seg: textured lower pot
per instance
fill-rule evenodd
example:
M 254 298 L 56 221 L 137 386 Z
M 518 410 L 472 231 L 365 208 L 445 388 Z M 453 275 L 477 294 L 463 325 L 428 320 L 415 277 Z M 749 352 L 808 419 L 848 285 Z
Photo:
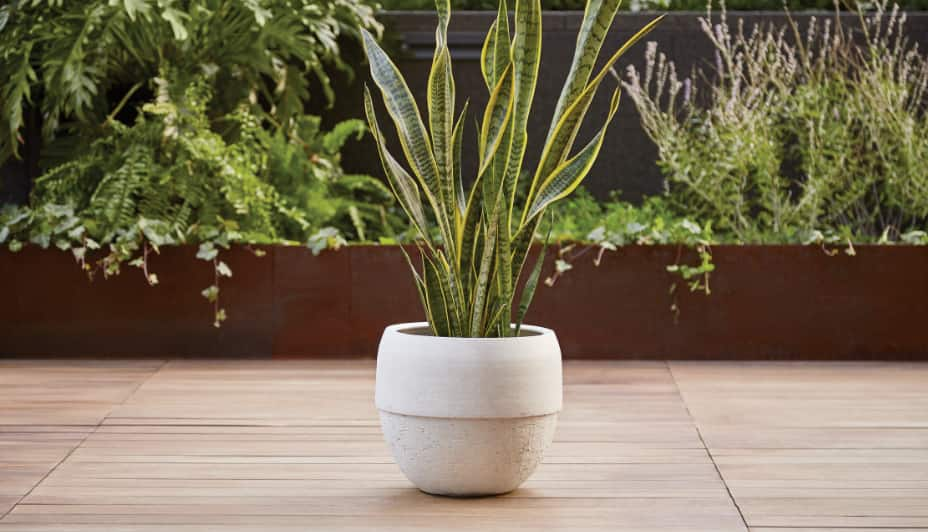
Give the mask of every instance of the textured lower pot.
M 562 404 L 562 376 L 560 348 L 554 332 L 540 327 L 524 326 L 519 338 L 452 338 L 431 336 L 427 323 L 394 324 L 385 329 L 378 352 L 375 401 L 379 412 L 384 435 L 401 470 L 420 489 L 433 495 L 474 496 L 500 494 L 514 490 L 529 477 L 541 461 L 545 449 L 553 439 L 558 414 Z

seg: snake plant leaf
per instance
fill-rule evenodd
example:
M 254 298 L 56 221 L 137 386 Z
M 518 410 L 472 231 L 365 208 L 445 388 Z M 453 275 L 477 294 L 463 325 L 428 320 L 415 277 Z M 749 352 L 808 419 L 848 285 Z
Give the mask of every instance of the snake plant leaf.
M 426 314 L 426 318 L 429 323 L 433 322 L 430 309 L 426 295 L 424 280 L 414 265 L 411 258 L 404 245 L 402 244 L 398 246 L 402 253 L 412 274 L 419 298 L 423 309 Z M 421 257 L 425 252 L 420 244 L 416 242 L 416 246 Z
M 512 137 L 508 160 L 505 169 L 506 174 L 515 174 L 517 180 L 522 167 L 528 138 L 527 125 L 535 90 L 540 62 L 542 29 L 542 13 L 540 0 L 516 0 L 515 13 L 515 33 L 512 46 L 512 56 L 514 84 L 512 127 Z M 505 182 L 505 174 L 500 178 Z
M 609 59 L 594 78 L 589 82 L 583 90 L 569 105 L 557 122 L 544 146 L 539 164 L 530 187 L 527 201 L 532 204 L 539 185 L 566 159 L 571 149 L 591 103 L 602 81 L 611 70 L 617 61 L 636 43 L 653 29 L 665 16 L 661 15 L 650 22 L 625 42 Z M 523 223 L 527 220 L 527 210 L 522 219 Z
M 529 135 L 528 124 L 539 74 L 542 17 L 540 0 L 515 0 L 514 30 L 511 37 L 506 0 L 500 0 L 497 16 L 486 37 L 481 53 L 481 71 L 490 96 L 477 127 L 478 169 L 466 194 L 461 159 L 467 104 L 455 121 L 455 93 L 447 35 L 451 0 L 436 0 L 439 23 L 436 32 L 436 47 L 428 82 L 428 121 L 423 123 L 418 107 L 398 70 L 368 33 L 362 35 L 372 74 L 398 135 L 407 164 L 401 164 L 390 154 L 376 118 L 370 94 L 365 90 L 365 108 L 391 190 L 419 233 L 417 242 L 422 260 L 421 275 L 406 255 L 428 319 L 436 336 L 504 337 L 518 334 L 538 283 L 546 249 L 542 250 L 523 286 L 519 285 L 536 232 L 547 208 L 574 190 L 590 171 L 618 105 L 618 90 L 613 97 L 606 122 L 576 155 L 573 146 L 597 90 L 620 56 L 661 20 L 657 18 L 615 52 L 594 77 L 594 67 L 620 0 L 589 0 L 578 36 L 574 59 L 532 179 L 525 199 L 518 192 Z M 512 308 L 518 294 L 518 309 Z
M 499 324 L 501 335 L 506 336 L 510 333 L 510 320 L 513 291 L 512 278 L 513 274 L 511 248 L 510 225 L 508 215 L 508 201 L 505 206 L 501 205 L 501 210 L 505 208 L 505 212 L 500 215 L 498 220 L 499 226 L 498 230 L 497 243 L 496 271 L 495 275 L 497 282 L 497 291 L 500 307 L 511 310 L 503 315 L 503 322 Z
M 451 235 L 447 221 L 444 215 L 443 188 L 439 180 L 438 170 L 428 135 L 415 101 L 401 73 L 369 32 L 361 28 L 365 51 L 369 62 L 372 78 L 380 90 L 386 107 L 396 127 L 401 145 L 408 161 L 419 180 L 424 193 L 436 217 L 441 232 L 448 240 Z
M 502 139 L 512 113 L 514 100 L 512 68 L 510 64 L 504 71 L 491 95 L 485 111 L 478 141 L 478 151 L 480 155 L 478 174 L 483 174 L 492 161 Z
M 473 307 L 471 317 L 470 336 L 479 337 L 484 324 L 486 300 L 489 282 L 490 273 L 496 248 L 496 238 L 498 233 L 500 209 L 498 200 L 494 206 L 490 220 L 485 225 L 485 235 L 483 241 L 483 251 L 480 262 L 480 267 L 474 288 Z
M 436 0 L 435 2 L 436 12 L 438 16 L 438 25 L 437 29 L 441 34 L 444 40 L 438 44 L 447 44 L 446 39 L 447 31 L 450 19 L 450 15 L 451 7 L 450 0 Z
M 370 131 L 375 141 L 384 171 L 393 194 L 422 238 L 428 241 L 429 237 L 425 216 L 418 187 L 415 181 L 387 149 L 384 138 L 377 119 L 369 89 L 364 86 L 365 110 Z
M 462 225 L 459 229 L 456 241 L 457 248 L 455 257 L 459 262 L 459 269 L 465 277 L 464 282 L 466 291 L 471 286 L 471 272 L 475 278 L 477 273 L 472 271 L 476 262 L 476 244 L 480 231 L 480 222 L 481 211 L 476 205 L 482 201 L 482 188 L 478 183 L 472 186 L 465 211 Z M 471 266 L 469 268 L 465 267 L 468 262 Z
M 460 279 L 456 270 L 453 269 L 452 264 L 447 258 L 443 248 L 436 251 L 435 255 L 437 260 L 436 262 L 439 267 L 440 277 L 445 298 L 449 305 L 448 313 L 451 321 L 451 335 L 458 336 L 462 335 L 466 327 L 465 323 L 466 317 L 463 304 L 465 297 Z
M 594 163 L 602 145 L 609 124 L 617 111 L 621 93 L 617 88 L 613 94 L 608 115 L 604 125 L 594 137 L 577 155 L 561 164 L 540 187 L 538 193 L 530 207 L 528 217 L 531 218 L 540 213 L 552 203 L 564 197 L 576 189 L 585 177 Z
M 449 0 L 436 0 L 436 7 L 439 17 L 439 23 L 436 29 L 436 47 L 428 80 L 427 95 L 427 104 L 432 144 L 438 179 L 441 184 L 441 192 L 442 202 L 445 207 L 445 215 L 448 220 L 454 220 L 457 190 L 451 177 L 453 170 L 452 150 L 453 144 L 455 86 L 453 77 L 450 52 L 447 45 L 447 29 L 450 10 Z
M 431 310 L 432 318 L 430 322 L 434 335 L 439 336 L 452 336 L 451 321 L 449 314 L 449 306 L 445 291 L 446 286 L 442 282 L 439 270 L 432 258 L 423 253 L 422 259 L 423 275 L 425 287 L 425 295 L 428 305 Z
M 460 223 L 463 219 L 466 206 L 466 197 L 464 189 L 462 169 L 462 153 L 463 135 L 465 120 L 469 105 L 469 101 L 465 101 L 464 105 L 454 128 L 452 135 L 452 177 L 456 191 L 455 195 L 457 200 L 456 205 L 459 214 L 455 218 L 458 223 L 455 229 L 459 229 Z
M 537 229 L 541 221 L 541 216 L 537 216 L 520 227 L 513 236 L 511 245 L 513 260 L 514 274 L 512 280 L 514 284 L 518 281 L 518 276 L 524 266 L 530 247 L 534 240 Z
M 484 332 L 484 336 L 489 336 L 506 337 L 511 335 L 511 328 L 509 325 L 509 312 L 506 310 L 512 311 L 506 306 L 498 302 L 494 307 L 495 309 L 489 319 L 487 328 Z
M 550 138 L 565 109 L 573 103 L 586 86 L 600 52 L 604 40 L 613 22 L 622 0 L 589 0 L 586 6 L 583 20 L 577 38 L 575 52 L 567 78 L 557 102 L 549 131 L 546 140 Z
M 489 29 L 481 51 L 481 70 L 488 90 L 492 91 L 497 84 L 503 72 L 510 62 L 511 48 L 508 12 L 506 0 L 501 0 L 498 7 L 497 17 Z
M 533 268 L 522 290 L 515 326 L 514 336 L 519 337 L 522 324 L 532 301 L 536 290 L 547 252 L 550 235 L 550 229 L 533 267 Z

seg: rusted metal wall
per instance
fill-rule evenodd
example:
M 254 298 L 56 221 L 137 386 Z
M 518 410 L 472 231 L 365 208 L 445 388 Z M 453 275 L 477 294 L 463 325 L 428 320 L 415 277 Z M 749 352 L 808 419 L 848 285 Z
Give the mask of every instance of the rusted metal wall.
M 374 357 L 382 328 L 391 323 L 420 320 L 423 316 L 405 261 L 397 247 L 358 246 L 314 256 L 304 247 L 271 247 L 263 259 L 238 246 L 222 255 L 235 274 L 221 284 L 221 301 L 230 316 L 221 329 L 212 328 L 212 308 L 199 294 L 214 279 L 211 265 L 194 258 L 196 248 L 166 248 L 151 260 L 150 269 L 160 277 L 160 285 L 149 288 L 140 271 L 130 267 L 114 278 L 89 282 L 68 253 L 29 247 L 18 253 L 0 252 L 0 356 L 90 356 Z M 717 269 L 711 279 L 712 295 L 693 293 L 679 285 L 676 300 L 667 291 L 675 279 L 665 269 L 680 253 L 676 246 L 628 247 L 606 255 L 598 268 L 585 256 L 552 288 L 541 286 L 527 320 L 556 330 L 566 358 L 663 359 L 928 359 L 928 336 L 922 327 L 928 313 L 928 247 L 858 246 L 856 256 L 828 255 L 816 246 L 719 246 L 713 249 Z M 680 310 L 677 317 L 669 309 L 675 300 Z

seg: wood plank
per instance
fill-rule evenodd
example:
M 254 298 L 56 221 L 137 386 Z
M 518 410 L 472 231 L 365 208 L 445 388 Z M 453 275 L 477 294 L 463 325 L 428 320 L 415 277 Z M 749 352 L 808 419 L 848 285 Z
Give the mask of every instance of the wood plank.
M 115 406 L 91 434 L 75 432 L 84 442 L 0 522 L 0 530 L 134 530 L 138 529 L 211 530 L 214 526 L 293 530 L 311 523 L 314 528 L 369 530 L 374 522 L 377 529 L 532 530 L 746 530 L 702 443 L 665 363 L 568 363 L 565 370 L 565 405 L 556 438 L 538 472 L 519 490 L 505 497 L 465 501 L 427 496 L 414 489 L 397 468 L 380 433 L 378 415 L 373 405 L 373 361 L 171 361 Z M 54 457 L 55 442 L 66 432 L 46 425 L 35 434 L 49 434 L 48 440 L 33 448 L 14 435 L 7 444 L 37 459 Z M 52 391 L 48 404 L 64 400 Z
M 152 375 L 164 362 L 155 360 L 122 361 L 112 360 L 97 361 L 91 360 L 62 361 L 56 360 L 0 360 L 0 425 L 97 425 L 118 404 L 130 396 L 142 381 Z
M 261 504 L 199 504 L 195 503 L 168 505 L 151 504 L 137 505 L 18 505 L 5 520 L 9 523 L 89 523 L 220 524 L 311 524 L 322 528 L 324 524 L 371 523 L 391 522 L 395 524 L 408 522 L 455 527 L 460 519 L 492 526 L 518 523 L 520 527 L 565 526 L 631 529 L 669 527 L 686 527 L 721 530 L 738 529 L 741 519 L 727 501 L 714 502 L 703 499 L 620 499 L 500 498 L 460 500 L 432 497 L 411 489 L 396 496 L 371 497 L 287 499 Z
M 928 365 L 883 363 L 809 363 L 697 364 L 672 362 L 671 370 L 713 459 L 751 529 L 806 527 L 837 528 L 928 527 Z

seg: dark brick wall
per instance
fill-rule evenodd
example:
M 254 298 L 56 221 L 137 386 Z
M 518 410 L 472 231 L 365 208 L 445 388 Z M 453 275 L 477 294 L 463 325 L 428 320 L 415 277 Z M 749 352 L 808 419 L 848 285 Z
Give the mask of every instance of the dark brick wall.
M 625 198 L 632 199 L 661 190 L 661 175 L 655 164 L 657 151 L 640 127 L 636 111 L 630 99 L 625 99 L 612 125 L 603 150 L 585 184 L 597 195 L 604 198 L 610 190 L 621 189 Z M 531 169 L 536 163 L 554 106 L 571 61 L 577 29 L 582 19 L 582 12 L 549 12 L 544 15 L 543 56 L 534 109 L 530 123 L 530 143 L 526 161 Z M 459 104 L 469 97 L 471 104 L 468 134 L 465 138 L 465 176 L 475 172 L 475 122 L 488 96 L 479 68 L 479 53 L 484 35 L 496 14 L 488 12 L 458 12 L 453 15 L 450 32 Z M 389 12 L 381 16 L 388 29 L 386 46 L 397 61 L 417 97 L 424 104 L 424 95 L 434 39 L 435 16 L 427 12 Z M 692 67 L 713 61 L 713 48 L 699 28 L 699 13 L 672 13 L 645 39 L 655 41 L 676 63 L 680 72 L 689 72 Z M 353 66 L 354 74 L 335 73 L 336 99 L 334 107 L 327 108 L 318 88 L 311 93 L 319 96 L 310 102 L 308 111 L 324 115 L 328 124 L 344 118 L 363 117 L 362 87 L 368 78 L 362 52 L 348 42 L 344 48 L 346 63 Z M 30 140 L 25 162 L 13 162 L 0 169 L 0 203 L 25 201 L 31 179 L 37 171 L 37 116 L 27 136 Z M 369 139 L 347 145 L 343 160 L 344 166 L 350 171 L 382 175 L 375 149 Z M 656 15 L 652 13 L 620 13 L 604 46 L 605 56 Z M 910 13 L 907 25 L 908 37 L 928 50 L 928 13 Z M 581 133 L 581 142 L 592 135 L 604 118 L 608 103 L 608 87 L 604 87 L 591 109 L 588 128 Z M 756 24 L 787 24 L 785 14 L 765 12 L 730 13 L 730 22 L 743 17 L 748 28 Z M 644 41 L 634 47 L 619 63 L 617 70 L 622 76 L 631 62 L 642 67 L 645 47 Z M 801 27 L 812 17 L 834 17 L 832 13 L 798 13 L 794 17 Z M 842 24 L 855 24 L 856 15 L 844 15 Z M 384 126 L 388 117 L 381 111 L 380 120 Z M 398 147 L 394 146 L 394 155 L 401 155 Z
M 41 125 L 39 114 L 34 108 L 28 108 L 23 113 L 25 125 L 20 132 L 24 142 L 19 149 L 19 158 L 10 161 L 4 165 L 0 165 L 0 206 L 8 203 L 23 204 L 27 202 L 33 180 L 39 176 L 39 151 L 41 143 L 41 137 L 40 133 Z
M 633 200 L 661 190 L 661 174 L 656 166 L 657 150 L 642 130 L 632 100 L 626 97 L 611 127 L 600 157 L 586 181 L 586 187 L 602 198 L 612 190 L 621 189 L 624 197 Z M 542 62 L 529 133 L 530 139 L 526 162 L 532 169 L 537 161 L 553 110 L 572 58 L 577 29 L 582 19 L 582 12 L 549 12 L 544 15 L 543 24 L 544 29 Z M 679 72 L 689 72 L 693 66 L 708 66 L 714 59 L 713 48 L 699 27 L 699 13 L 671 13 L 646 39 L 635 46 L 619 63 L 617 72 L 624 77 L 626 67 L 633 63 L 641 69 L 644 61 L 645 41 L 654 41 L 677 65 Z M 393 34 L 391 51 L 419 101 L 423 103 L 434 38 L 435 16 L 425 12 L 390 12 L 381 17 Z M 488 96 L 479 68 L 479 54 L 483 36 L 496 14 L 485 12 L 459 12 L 452 16 L 449 40 L 452 44 L 458 100 L 471 99 L 471 110 L 481 110 Z M 637 14 L 623 13 L 618 16 L 601 54 L 606 56 L 656 15 L 652 13 Z M 350 147 L 345 157 L 345 167 L 382 176 L 372 142 L 366 142 Z M 357 116 L 361 111 L 361 82 L 340 89 L 333 116 Z M 612 80 L 607 80 L 591 110 L 586 131 L 581 132 L 580 143 L 591 137 L 605 117 Z M 728 15 L 730 24 L 743 17 L 747 29 L 756 24 L 788 24 L 785 14 L 764 12 L 743 12 Z M 907 25 L 909 37 L 924 50 L 928 47 L 928 13 L 910 14 Z M 474 169 L 476 127 L 472 124 L 480 115 L 471 111 L 469 135 L 465 137 L 465 168 Z M 833 12 L 795 14 L 794 18 L 801 27 L 807 25 L 811 17 L 834 17 Z M 856 15 L 843 15 L 842 24 L 855 25 Z M 359 70 L 357 80 L 367 80 L 366 70 Z M 388 118 L 383 113 L 379 118 L 383 127 Z

